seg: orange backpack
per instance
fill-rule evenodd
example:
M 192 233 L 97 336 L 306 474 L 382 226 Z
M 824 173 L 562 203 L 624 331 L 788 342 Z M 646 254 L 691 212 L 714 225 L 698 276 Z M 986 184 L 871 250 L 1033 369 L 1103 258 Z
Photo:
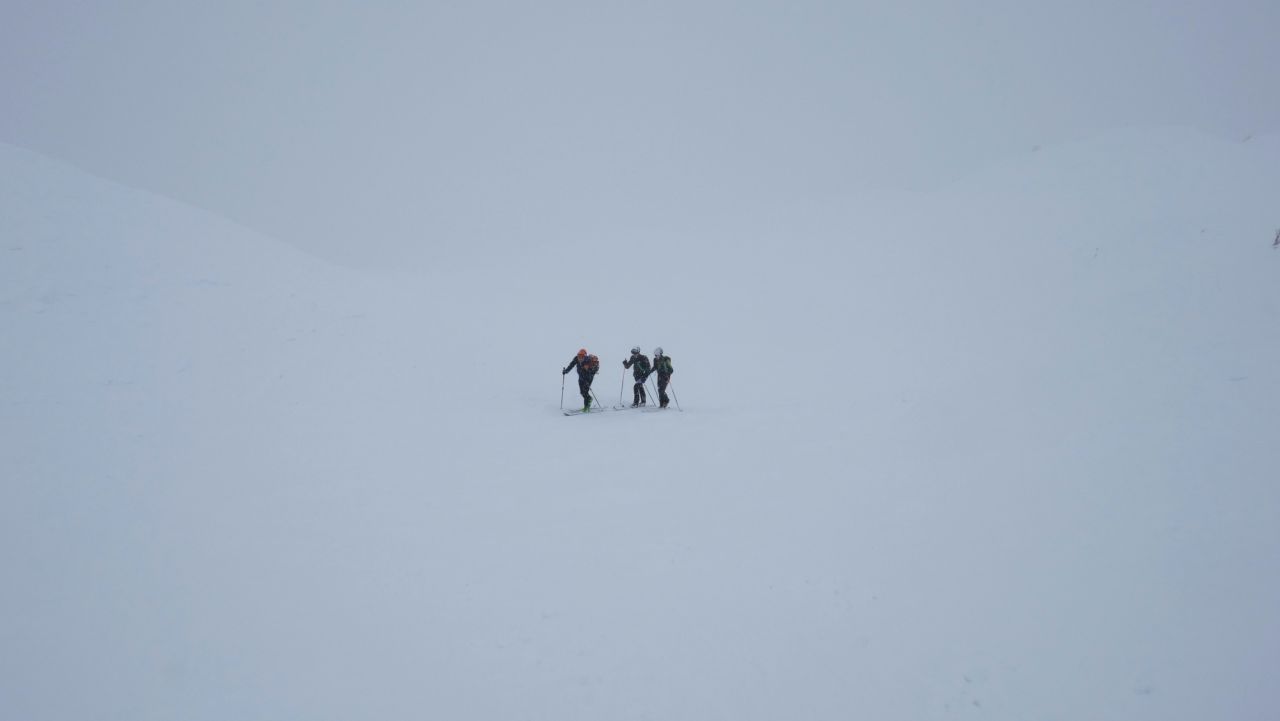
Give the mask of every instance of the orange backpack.
M 597 356 L 589 354 L 580 363 L 583 369 L 592 373 L 597 372 L 599 368 L 599 361 Z

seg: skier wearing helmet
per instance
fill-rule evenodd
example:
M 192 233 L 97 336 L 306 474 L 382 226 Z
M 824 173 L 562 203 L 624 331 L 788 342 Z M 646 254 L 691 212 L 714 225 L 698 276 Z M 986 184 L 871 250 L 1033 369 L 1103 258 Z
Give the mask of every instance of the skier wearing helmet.
M 589 412 L 591 403 L 591 385 L 595 375 L 599 369 L 599 361 L 597 357 L 587 353 L 586 349 L 579 349 L 576 355 L 562 371 L 562 375 L 567 373 L 576 367 L 577 369 L 580 392 L 584 400 L 583 412 Z
M 658 377 L 657 384 L 659 394 L 660 408 L 667 408 L 669 400 L 666 390 L 674 371 L 670 357 L 665 355 L 661 346 L 654 349 L 653 369 L 651 374 L 656 372 Z
M 629 359 L 622 362 L 625 368 L 632 368 L 635 382 L 633 389 L 633 402 L 631 407 L 644 406 L 647 400 L 644 383 L 651 369 L 650 359 L 641 352 L 640 346 L 636 346 L 631 349 L 631 355 Z

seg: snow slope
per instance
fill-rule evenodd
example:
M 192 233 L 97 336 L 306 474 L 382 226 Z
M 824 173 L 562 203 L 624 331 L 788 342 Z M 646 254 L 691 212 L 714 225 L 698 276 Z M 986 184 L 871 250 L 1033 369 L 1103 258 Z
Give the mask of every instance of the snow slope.
M 214 217 L 0 145 L 0 560 L 0 719 L 256 719 L 447 718 L 520 719 L 1271 719 L 1280 702 L 1272 677 L 1280 662 L 1280 456 L 1273 427 L 1280 394 L 1280 252 L 1271 249 L 1280 179 L 1280 138 L 1230 143 L 1177 128 L 1137 129 L 1036 152 L 927 194 L 817 199 L 803 207 L 743 207 L 738 214 L 620 228 L 609 236 L 518 239 L 486 261 L 444 261 L 429 273 L 371 274 L 331 266 Z M 597 394 L 612 402 L 627 348 L 667 348 L 684 412 L 562 417 L 558 371 L 581 344 L 602 356 Z

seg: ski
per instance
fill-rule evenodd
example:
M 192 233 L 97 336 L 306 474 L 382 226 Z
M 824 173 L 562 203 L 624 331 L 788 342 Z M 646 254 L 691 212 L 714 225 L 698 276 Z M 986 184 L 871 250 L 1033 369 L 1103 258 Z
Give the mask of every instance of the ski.
M 580 409 L 564 410 L 562 411 L 565 416 L 570 416 L 588 414 L 595 414 L 604 412 L 608 409 L 593 407 L 590 411 L 585 411 Z

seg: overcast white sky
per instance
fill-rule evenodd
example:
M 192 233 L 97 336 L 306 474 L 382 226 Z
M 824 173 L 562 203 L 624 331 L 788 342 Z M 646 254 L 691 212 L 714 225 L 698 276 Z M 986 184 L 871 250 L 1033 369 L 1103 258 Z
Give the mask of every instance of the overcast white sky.
M 361 264 L 421 262 L 465 247 L 487 249 L 525 243 L 742 216 L 763 205 L 878 188 L 929 187 L 1003 157 L 1120 126 L 1187 124 L 1233 139 L 1280 128 L 1280 2 L 1253 2 L 590 2 L 154 2 L 8 1 L 0 16 L 0 141 L 37 150 L 104 176 L 207 208 L 316 252 Z

